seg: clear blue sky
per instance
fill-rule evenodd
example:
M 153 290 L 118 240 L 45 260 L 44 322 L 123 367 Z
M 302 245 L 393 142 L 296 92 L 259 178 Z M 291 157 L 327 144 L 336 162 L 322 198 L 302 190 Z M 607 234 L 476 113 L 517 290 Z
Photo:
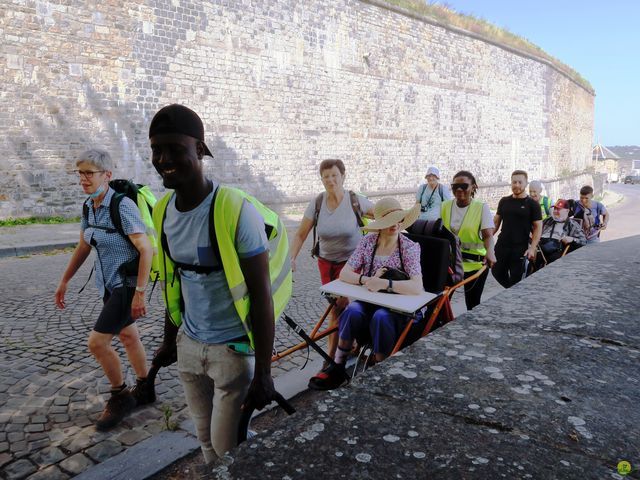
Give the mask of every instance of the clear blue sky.
M 577 71 L 590 82 L 596 91 L 594 140 L 608 146 L 619 145 L 640 145 L 640 0 L 610 0 L 606 1 L 588 0 L 537 0 L 533 1 L 515 0 L 448 0 L 444 2 L 426 2 L 444 4 L 459 12 L 472 14 L 526 38 Z

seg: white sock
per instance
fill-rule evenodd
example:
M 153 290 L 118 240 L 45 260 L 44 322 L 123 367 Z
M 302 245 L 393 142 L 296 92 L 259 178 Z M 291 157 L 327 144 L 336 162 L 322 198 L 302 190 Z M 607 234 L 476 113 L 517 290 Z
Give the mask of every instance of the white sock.
M 344 349 L 338 346 L 338 347 L 336 351 L 334 362 L 338 364 L 342 364 L 345 363 L 347 355 L 349 354 L 351 350 L 350 348 L 346 349 Z

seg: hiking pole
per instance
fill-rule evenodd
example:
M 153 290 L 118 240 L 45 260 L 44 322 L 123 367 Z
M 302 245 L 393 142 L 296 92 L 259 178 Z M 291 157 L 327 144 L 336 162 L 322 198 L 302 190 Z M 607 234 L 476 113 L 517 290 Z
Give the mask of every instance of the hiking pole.
M 253 406 L 252 408 L 248 408 L 242 411 L 238 427 L 238 438 L 237 445 L 239 445 L 246 440 L 249 427 L 249 423 L 255 409 Z M 296 412 L 295 408 L 279 393 L 276 390 L 275 395 L 275 400 L 280 407 L 289 415 L 291 415 Z

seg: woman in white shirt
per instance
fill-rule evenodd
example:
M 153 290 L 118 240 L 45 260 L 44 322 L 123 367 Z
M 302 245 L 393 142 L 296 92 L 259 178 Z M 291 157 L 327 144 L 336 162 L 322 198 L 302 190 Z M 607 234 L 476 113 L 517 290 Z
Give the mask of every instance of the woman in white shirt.
M 460 238 L 462 250 L 464 277 L 466 279 L 473 275 L 485 265 L 489 267 L 475 280 L 465 285 L 465 303 L 469 311 L 480 303 L 482 293 L 489 270 L 495 262 L 494 243 L 493 239 L 494 227 L 493 217 L 487 204 L 474 199 L 478 186 L 474 176 L 469 171 L 460 171 L 454 176 L 451 188 L 455 198 L 442 203 L 441 217 L 445 226 Z

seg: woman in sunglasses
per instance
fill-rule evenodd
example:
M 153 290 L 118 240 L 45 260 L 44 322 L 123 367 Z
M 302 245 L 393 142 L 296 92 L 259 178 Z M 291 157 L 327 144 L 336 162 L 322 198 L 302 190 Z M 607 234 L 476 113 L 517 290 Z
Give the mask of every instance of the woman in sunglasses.
M 467 309 L 471 310 L 480 303 L 482 292 L 490 269 L 496 261 L 494 250 L 494 242 L 493 238 L 494 226 L 493 218 L 487 203 L 473 199 L 478 188 L 474 175 L 467 171 L 460 171 L 454 176 L 451 188 L 455 199 L 446 201 L 442 205 L 441 215 L 444 225 L 460 238 L 461 244 L 465 279 L 473 275 L 485 265 L 489 266 L 476 280 L 465 285 L 465 301 Z

